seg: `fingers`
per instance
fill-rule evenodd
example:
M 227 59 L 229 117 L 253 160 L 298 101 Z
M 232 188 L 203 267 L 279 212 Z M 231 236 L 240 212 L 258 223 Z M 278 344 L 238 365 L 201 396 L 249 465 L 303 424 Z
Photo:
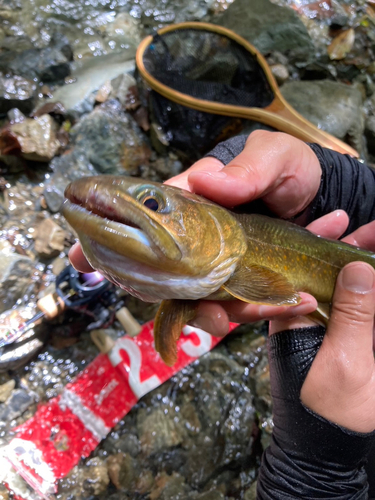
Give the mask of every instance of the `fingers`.
M 349 244 L 371 251 L 375 251 L 375 221 L 373 221 L 361 227 L 346 237 L 341 240 Z
M 197 171 L 203 171 L 209 173 L 219 172 L 224 167 L 223 163 L 215 158 L 211 157 L 207 157 L 202 159 L 198 161 L 192 166 L 184 172 L 166 181 L 165 184 L 172 185 L 189 191 L 196 192 L 190 185 L 188 179 L 190 174 Z
M 314 221 L 306 227 L 308 230 L 324 238 L 337 239 L 345 232 L 349 224 L 349 218 L 345 211 L 341 210 L 336 210 Z M 374 244 L 375 242 L 375 236 L 374 239 Z
M 82 249 L 79 243 L 75 243 L 70 250 L 68 255 L 72 265 L 77 271 L 85 273 L 93 272 L 94 270 L 90 265 L 86 259 L 82 251 Z
M 309 314 L 315 310 L 317 306 L 315 298 L 305 293 L 301 293 L 301 302 L 296 306 L 291 307 L 287 306 L 262 306 L 244 303 L 236 300 L 230 301 L 213 302 L 209 301 L 202 301 L 199 306 L 196 318 L 192 324 L 216 336 L 222 337 L 228 333 L 229 327 L 229 321 L 240 323 L 250 323 L 266 319 L 270 319 L 275 317 L 286 318 L 300 317 L 302 315 Z
M 200 163 L 187 171 L 190 190 L 228 207 L 245 203 L 257 198 L 262 197 L 272 210 L 277 214 L 284 217 L 291 217 L 305 208 L 313 199 L 319 187 L 321 172 L 320 164 L 316 156 L 308 145 L 286 134 L 263 131 L 258 130 L 252 133 L 247 140 L 245 148 L 237 157 L 226 166 L 219 170 L 217 168 L 217 159 L 213 165 L 214 159 L 206 158 L 204 163 Z M 172 178 L 171 185 L 175 182 Z

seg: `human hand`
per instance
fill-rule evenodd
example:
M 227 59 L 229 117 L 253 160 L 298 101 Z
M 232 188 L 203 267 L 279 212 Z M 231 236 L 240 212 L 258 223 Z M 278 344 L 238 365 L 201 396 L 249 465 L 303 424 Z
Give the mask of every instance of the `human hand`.
M 375 270 L 364 262 L 352 262 L 339 273 L 334 294 L 330 321 L 327 329 L 312 325 L 304 318 L 285 321 L 276 320 L 271 323 L 271 334 L 268 339 L 270 376 L 274 426 L 270 445 L 264 452 L 257 485 L 257 499 L 268 499 L 270 490 L 279 498 L 338 498 L 348 500 L 355 497 L 369 498 L 369 488 L 374 493 L 373 459 L 366 463 L 374 447 L 375 439 L 375 369 L 372 337 L 373 333 L 375 308 Z M 361 237 L 364 227 L 356 235 Z
M 250 134 L 243 151 L 225 166 L 218 159 L 211 157 L 206 157 L 198 161 L 191 167 L 181 174 L 170 179 L 166 183 L 188 190 L 201 195 L 223 206 L 232 207 L 260 198 L 265 202 L 272 212 L 283 218 L 289 218 L 303 211 L 314 198 L 319 188 L 322 171 L 317 157 L 308 145 L 292 136 L 284 133 L 257 130 Z
M 372 432 L 375 428 L 375 373 L 373 333 L 374 329 L 375 301 L 375 270 L 369 265 L 362 262 L 353 262 L 346 266 L 340 273 L 337 280 L 330 319 L 324 339 L 302 386 L 300 397 L 304 405 L 328 420 L 348 429 L 361 433 Z M 281 331 L 309 326 L 311 322 L 305 318 L 296 318 L 291 320 L 271 322 L 270 333 L 276 335 Z

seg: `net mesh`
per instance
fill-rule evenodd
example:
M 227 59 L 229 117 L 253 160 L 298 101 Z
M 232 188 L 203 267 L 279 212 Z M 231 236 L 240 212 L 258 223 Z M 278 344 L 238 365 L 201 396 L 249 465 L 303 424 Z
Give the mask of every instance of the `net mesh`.
M 219 103 L 248 107 L 266 107 L 273 101 L 274 95 L 264 73 L 255 56 L 238 43 L 225 36 L 213 32 L 189 28 L 181 29 L 160 35 L 155 35 L 152 42 L 147 48 L 143 57 L 145 69 L 156 79 L 171 89 L 196 98 Z M 244 120 L 199 111 L 177 104 L 152 90 L 149 101 L 152 118 L 162 128 L 171 147 L 187 154 L 193 161 L 213 147 L 218 142 L 240 131 Z

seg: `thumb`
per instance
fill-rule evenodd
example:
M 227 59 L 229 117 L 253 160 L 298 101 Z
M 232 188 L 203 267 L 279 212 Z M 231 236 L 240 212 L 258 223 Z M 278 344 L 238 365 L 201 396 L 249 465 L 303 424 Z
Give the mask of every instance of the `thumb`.
M 375 309 L 375 271 L 370 265 L 363 262 L 353 262 L 344 267 L 338 276 L 333 299 L 331 314 L 326 336 L 327 341 L 348 357 L 347 361 L 353 360 L 362 364 L 369 356 L 373 356 L 373 329 Z
M 222 205 L 230 207 L 245 203 L 261 197 L 273 212 L 283 217 L 290 217 L 298 213 L 306 207 L 314 197 L 320 185 L 321 169 L 318 159 L 309 146 L 303 142 L 287 134 L 258 130 L 251 133 L 247 140 L 243 151 L 219 171 L 205 171 L 201 168 L 193 169 L 189 172 L 188 180 L 192 191 L 202 195 Z

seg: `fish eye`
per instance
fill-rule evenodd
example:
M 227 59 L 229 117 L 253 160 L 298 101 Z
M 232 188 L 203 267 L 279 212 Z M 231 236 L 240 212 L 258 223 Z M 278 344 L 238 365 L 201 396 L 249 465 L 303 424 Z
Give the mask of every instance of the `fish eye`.
M 166 202 L 163 196 L 153 187 L 152 188 L 142 189 L 142 192 L 137 193 L 136 197 L 139 202 L 149 209 L 156 212 L 161 212 L 166 206 Z
M 154 197 L 150 196 L 145 198 L 142 200 L 143 205 L 150 209 L 150 210 L 157 211 L 159 210 L 159 201 Z

